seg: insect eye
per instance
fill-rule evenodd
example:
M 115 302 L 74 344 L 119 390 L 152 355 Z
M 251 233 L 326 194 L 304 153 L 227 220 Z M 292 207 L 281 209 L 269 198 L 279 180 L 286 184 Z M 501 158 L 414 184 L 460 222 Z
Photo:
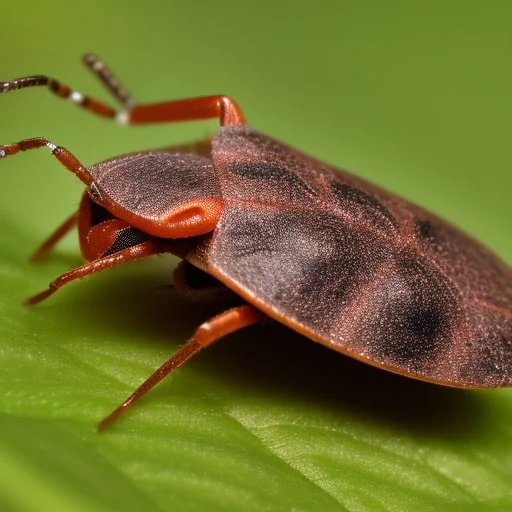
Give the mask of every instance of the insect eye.
M 95 183 L 93 182 L 89 185 L 88 190 L 89 194 L 95 199 L 101 202 L 102 201 L 102 197 Z

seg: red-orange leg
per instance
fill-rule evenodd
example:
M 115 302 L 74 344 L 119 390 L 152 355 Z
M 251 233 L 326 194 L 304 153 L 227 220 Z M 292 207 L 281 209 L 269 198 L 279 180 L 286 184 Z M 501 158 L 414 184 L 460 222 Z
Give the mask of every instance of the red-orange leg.
M 183 346 L 147 379 L 116 409 L 98 424 L 98 430 L 100 431 L 111 425 L 118 417 L 151 389 L 180 366 L 201 350 L 227 335 L 250 325 L 263 322 L 266 318 L 264 314 L 250 305 L 243 305 L 226 311 L 201 324 L 189 341 Z
M 125 118 L 119 117 L 119 121 L 131 124 L 138 124 L 188 121 L 197 120 L 202 120 L 218 118 L 222 126 L 229 125 L 239 125 L 244 124 L 244 117 L 238 105 L 229 96 L 215 95 L 210 96 L 186 99 L 145 105 L 137 105 L 127 112 Z
M 41 244 L 31 257 L 31 261 L 38 261 L 42 260 L 63 237 L 77 224 L 78 218 L 78 212 L 76 212 L 68 218 Z
M 166 252 L 165 249 L 159 241 L 155 239 L 150 240 L 104 257 L 90 262 L 69 271 L 63 274 L 49 284 L 48 288 L 26 300 L 25 305 L 34 305 L 49 297 L 59 289 L 72 281 L 85 277 L 89 275 L 118 265 L 124 263 L 147 257 L 159 253 Z
M 123 106 L 125 110 L 120 112 L 106 103 L 82 94 L 57 80 L 46 76 L 36 76 L 26 77 L 6 82 L 0 82 L 0 94 L 29 87 L 44 86 L 59 97 L 66 99 L 97 115 L 108 118 L 116 118 L 120 123 L 134 124 L 168 122 L 175 122 L 218 118 L 221 125 L 238 125 L 244 123 L 244 117 L 239 107 L 229 96 L 217 95 L 144 105 L 135 105 L 125 89 L 105 64 L 92 54 L 87 54 L 84 58 L 84 63 L 92 71 Z

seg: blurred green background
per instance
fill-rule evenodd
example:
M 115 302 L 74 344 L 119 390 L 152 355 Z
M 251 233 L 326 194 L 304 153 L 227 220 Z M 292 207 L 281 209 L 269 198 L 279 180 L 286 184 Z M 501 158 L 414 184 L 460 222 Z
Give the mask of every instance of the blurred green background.
M 81 186 L 42 150 L 1 161 L 3 181 L 0 190 L 0 411 L 0 506 L 4 511 L 33 510 L 234 510 L 512 510 L 512 396 L 509 390 L 490 392 L 459 392 L 416 383 L 363 366 L 279 330 L 238 335 L 182 370 L 113 430 L 97 437 L 92 426 L 175 348 L 210 311 L 181 304 L 164 290 L 170 279 L 169 260 L 157 259 L 107 273 L 70 288 L 31 312 L 19 307 L 19 301 L 80 261 L 75 236 L 68 237 L 46 263 L 32 267 L 25 261 L 39 240 L 77 207 Z M 110 65 L 136 99 L 145 102 L 218 93 L 230 94 L 242 106 L 250 125 L 316 157 L 352 171 L 437 212 L 479 238 L 512 264 L 510 120 L 512 111 L 512 4 L 507 1 L 430 1 L 244 2 L 104 1 L 43 3 L 31 1 L 3 3 L 1 12 L 3 49 L 0 78 L 6 80 L 30 74 L 48 74 L 88 94 L 108 100 L 107 94 L 79 62 L 83 52 L 94 51 Z M 85 164 L 123 153 L 202 138 L 215 130 L 216 122 L 124 128 L 83 112 L 40 88 L 0 96 L 0 142 L 6 143 L 40 135 L 68 148 Z

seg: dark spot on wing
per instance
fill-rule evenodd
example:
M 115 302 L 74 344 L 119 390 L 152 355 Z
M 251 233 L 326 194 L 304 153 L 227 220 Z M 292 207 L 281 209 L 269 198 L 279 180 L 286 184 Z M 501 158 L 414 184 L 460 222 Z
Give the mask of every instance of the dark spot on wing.
M 419 339 L 425 340 L 427 345 L 433 345 L 442 327 L 442 312 L 440 308 L 435 305 L 424 307 L 421 306 L 417 308 L 414 305 L 404 316 L 404 329 L 408 331 Z
M 337 329 L 337 325 L 346 321 L 339 312 L 355 299 L 361 287 L 374 277 L 381 265 L 393 258 L 391 248 L 383 239 L 368 232 L 355 230 L 341 221 L 338 216 L 327 212 L 290 212 L 253 210 L 239 208 L 226 208 L 223 217 L 224 221 L 219 228 L 212 253 L 215 259 L 214 265 L 226 269 L 230 277 L 244 288 L 252 291 L 258 299 L 284 313 L 289 318 L 305 324 L 320 334 L 330 336 L 332 331 Z
M 365 340 L 371 354 L 384 361 L 412 371 L 419 369 L 433 359 L 439 351 L 446 347 L 446 342 L 450 341 L 454 326 L 458 325 L 458 299 L 449 282 L 436 268 L 415 260 L 403 260 L 398 262 L 394 270 L 375 293 L 366 308 L 359 335 Z
M 441 250 L 443 246 L 444 240 L 436 227 L 432 223 L 430 220 L 417 220 L 415 225 L 417 237 L 423 242 L 425 242 L 437 251 Z
M 307 183 L 302 180 L 298 175 L 291 171 L 281 167 L 271 164 L 246 162 L 248 163 L 238 163 L 230 165 L 229 169 L 233 173 L 248 180 L 263 180 L 280 181 L 286 186 L 298 189 L 312 196 L 317 196 L 317 191 Z
M 391 232 L 399 225 L 397 221 L 388 209 L 373 196 L 361 190 L 339 182 L 331 182 L 331 188 L 340 208 L 346 213 L 357 219 L 364 220 L 379 229 Z
M 300 320 L 305 323 L 318 329 L 327 325 L 340 322 L 340 317 L 336 314 L 355 301 L 359 296 L 361 287 L 366 285 L 374 278 L 381 266 L 392 258 L 391 250 L 377 238 L 370 239 L 360 232 L 340 223 L 334 232 L 322 226 L 323 245 L 332 247 L 328 254 L 307 261 L 303 278 L 298 289 L 298 296 L 303 304 Z M 341 316 L 342 322 L 347 320 Z

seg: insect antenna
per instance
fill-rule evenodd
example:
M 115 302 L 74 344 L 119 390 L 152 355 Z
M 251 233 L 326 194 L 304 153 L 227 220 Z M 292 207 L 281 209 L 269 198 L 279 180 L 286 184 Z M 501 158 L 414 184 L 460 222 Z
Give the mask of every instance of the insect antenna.
M 61 98 L 66 99 L 79 106 L 100 116 L 108 118 L 115 118 L 119 113 L 110 106 L 103 102 L 85 95 L 77 91 L 55 79 L 44 75 L 37 75 L 35 76 L 24 77 L 9 81 L 4 82 L 0 82 L 0 94 L 31 87 L 47 87 L 52 93 Z
M 102 83 L 113 96 L 128 110 L 132 107 L 134 103 L 131 96 L 127 91 L 124 86 L 112 72 L 108 66 L 95 55 L 90 53 L 84 55 L 83 62 L 86 66 Z
M 31 87 L 45 87 L 58 97 L 68 100 L 91 112 L 103 117 L 114 118 L 120 114 L 117 110 L 102 101 L 83 94 L 54 78 L 44 75 L 34 75 L 3 82 L 0 82 L 0 94 Z M 96 56 L 89 53 L 84 56 L 83 61 L 86 66 L 101 82 L 107 89 L 120 103 L 124 107 L 123 110 L 129 110 L 133 105 L 133 101 L 131 97 L 124 87 L 107 66 Z

